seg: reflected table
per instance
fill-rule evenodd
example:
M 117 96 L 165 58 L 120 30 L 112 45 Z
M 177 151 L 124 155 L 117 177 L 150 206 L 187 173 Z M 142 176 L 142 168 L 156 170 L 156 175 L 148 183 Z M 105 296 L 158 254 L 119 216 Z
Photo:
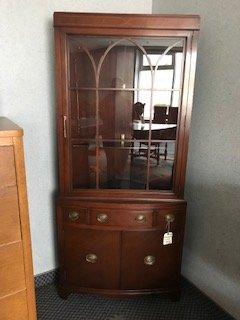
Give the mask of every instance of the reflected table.
M 177 126 L 176 124 L 164 124 L 152 123 L 151 125 L 151 129 L 152 131 L 157 130 L 164 130 L 174 128 L 178 127 Z M 133 130 L 136 131 L 149 131 L 150 129 L 150 123 L 147 123 L 133 122 Z

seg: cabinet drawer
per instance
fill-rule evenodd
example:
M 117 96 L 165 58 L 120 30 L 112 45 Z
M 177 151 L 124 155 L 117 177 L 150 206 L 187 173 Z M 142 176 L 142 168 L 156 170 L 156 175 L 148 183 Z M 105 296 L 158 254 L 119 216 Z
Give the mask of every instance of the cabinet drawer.
M 86 208 L 72 207 L 68 207 L 70 208 L 65 208 L 63 209 L 64 221 L 66 223 L 87 224 L 87 210 Z
M 10 186 L 12 187 L 0 188 L 0 221 L 0 246 L 4 244 L 10 243 L 16 241 L 21 240 L 20 222 L 19 215 L 18 199 L 17 188 L 16 186 Z
M 17 185 L 16 184 L 15 166 L 14 161 L 14 151 L 12 146 L 3 146 L 5 147 L 0 147 L 0 175 L 1 187 L 5 187 Z
M 160 209 L 154 211 L 154 217 L 156 226 L 162 227 L 160 228 L 163 229 L 167 229 L 167 225 L 169 222 L 170 226 L 170 229 L 180 228 L 184 228 L 185 222 L 185 218 L 186 214 L 185 209 L 181 210 L 167 209 Z
M 181 233 L 174 233 L 173 238 L 173 243 L 170 245 L 163 245 L 163 239 L 164 231 L 152 231 L 124 231 L 122 237 L 122 289 L 145 289 L 170 287 L 174 287 L 179 280 L 180 276 L 181 254 Z
M 135 210 L 113 210 L 105 209 L 107 210 L 101 209 L 95 209 L 90 211 L 90 223 L 93 225 L 106 225 L 110 226 L 131 227 L 151 227 L 153 223 L 153 214 L 151 210 L 147 211 Z
M 29 319 L 27 305 L 27 301 L 26 292 L 25 290 L 9 296 L 3 297 L 5 298 L 0 299 L 0 319 L 9 320 L 24 320 Z
M 80 287 L 116 289 L 119 287 L 119 276 L 120 254 L 120 232 L 113 231 L 91 230 L 82 229 L 70 226 L 65 227 L 64 238 L 65 266 L 67 281 L 72 284 L 78 285 Z
M 10 245 L 4 245 L 0 247 L 0 298 L 2 297 L 24 289 L 26 285 L 25 282 L 24 266 L 22 249 L 22 245 L 19 241 L 18 243 L 8 244 Z

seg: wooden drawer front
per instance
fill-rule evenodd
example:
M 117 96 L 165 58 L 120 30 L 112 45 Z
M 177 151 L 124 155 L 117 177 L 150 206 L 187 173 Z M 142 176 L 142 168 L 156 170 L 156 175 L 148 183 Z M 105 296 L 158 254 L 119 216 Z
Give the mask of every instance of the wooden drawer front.
M 25 289 L 25 280 L 23 260 L 22 247 L 21 242 L 17 243 L 0 247 L 0 297 Z
M 17 294 L 12 295 L 2 298 L 0 298 L 0 319 L 3 320 L 24 320 L 29 319 L 28 315 L 27 302 L 26 296 L 26 292 L 24 289 L 24 291 L 16 293 Z
M 153 214 L 151 210 L 147 211 L 135 210 L 123 211 L 125 210 L 108 210 L 100 209 L 98 210 L 91 210 L 90 217 L 90 223 L 93 225 L 106 225 L 110 226 L 131 227 L 151 227 L 153 223 Z
M 6 188 L 0 189 L 0 204 L 1 202 L 0 209 L 0 245 L 5 244 L 16 241 L 21 239 L 20 224 L 19 215 L 18 200 L 17 187 L 15 186 Z
M 162 229 L 166 229 L 168 221 L 170 221 L 170 229 L 180 228 L 184 228 L 185 224 L 185 218 L 186 214 L 185 210 L 180 211 L 175 210 L 171 210 L 163 209 L 165 210 L 159 209 L 161 210 L 155 210 L 154 213 L 155 217 L 155 221 L 156 225 L 162 227 Z
M 120 236 L 119 232 L 95 230 L 85 230 L 68 226 L 65 230 L 65 265 L 67 280 L 70 283 L 83 287 L 98 288 L 117 289 L 119 284 L 119 270 Z
M 163 238 L 164 232 L 160 231 L 128 231 L 123 232 L 122 243 L 122 289 L 144 289 L 172 287 L 179 281 L 180 273 L 180 238 L 179 234 L 174 234 L 173 243 L 170 245 L 163 246 Z M 144 259 L 148 257 L 155 259 L 154 263 L 151 265 L 145 264 Z
M 73 207 L 69 208 L 65 208 L 63 209 L 64 215 L 64 220 L 66 223 L 70 223 L 85 224 L 87 223 L 87 209 L 83 208 Z
M 4 187 L 16 185 L 15 167 L 14 164 L 14 151 L 12 146 L 2 146 L 4 147 L 0 147 L 0 175 L 1 187 Z

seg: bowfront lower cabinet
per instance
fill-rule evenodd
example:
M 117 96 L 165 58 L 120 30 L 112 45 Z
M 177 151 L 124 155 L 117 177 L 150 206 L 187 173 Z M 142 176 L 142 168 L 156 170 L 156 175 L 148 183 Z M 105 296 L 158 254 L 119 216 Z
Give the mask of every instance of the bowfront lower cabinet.
M 186 202 L 183 197 L 192 102 L 196 59 L 196 46 L 200 21 L 199 16 L 62 13 L 54 13 L 56 57 L 57 117 L 59 174 L 59 193 L 57 199 L 57 216 L 60 271 L 59 293 L 63 298 L 72 292 L 89 292 L 120 296 L 158 292 L 169 293 L 176 298 L 179 294 L 179 288 L 186 207 Z

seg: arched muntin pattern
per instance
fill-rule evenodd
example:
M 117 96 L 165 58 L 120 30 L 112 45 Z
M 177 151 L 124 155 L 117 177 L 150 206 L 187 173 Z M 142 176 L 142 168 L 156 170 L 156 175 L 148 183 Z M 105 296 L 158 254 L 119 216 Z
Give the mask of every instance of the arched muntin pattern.
M 78 48 L 78 50 L 82 50 L 81 49 L 86 53 L 88 57 L 91 62 L 91 64 L 93 68 L 95 79 L 95 86 L 96 84 L 96 80 L 97 68 L 93 57 L 90 53 L 88 49 L 83 45 L 81 44 Z M 75 57 L 74 63 L 78 61 L 77 60 L 80 58 L 78 56 L 76 59 Z
M 181 42 L 183 41 L 178 41 L 176 42 L 172 45 L 170 46 L 161 54 L 156 63 L 154 71 L 154 77 L 155 75 L 155 74 L 162 59 L 169 51 L 179 44 L 183 43 Z
M 107 55 L 111 49 L 112 49 L 120 43 L 124 41 L 128 41 L 133 44 L 138 48 L 139 48 L 141 52 L 145 55 L 149 64 L 151 72 L 151 88 L 153 88 L 154 71 L 149 57 L 145 49 L 135 41 L 133 39 L 129 38 L 122 38 L 110 45 L 106 50 L 100 59 L 98 66 L 97 73 L 97 88 L 99 88 L 99 81 L 101 69 L 104 61 Z M 148 146 L 147 167 L 147 174 L 146 187 L 148 190 L 149 182 L 149 175 L 150 155 L 150 147 L 151 127 L 151 119 L 150 121 L 149 131 L 148 142 Z M 152 114 L 152 91 L 151 89 L 150 100 L 150 111 Z M 99 174 L 97 174 L 97 185 L 97 189 L 99 186 Z M 98 121 L 99 110 L 98 108 L 97 111 L 97 123 Z M 97 100 L 99 103 L 99 95 L 97 90 Z M 97 140 L 99 135 L 98 126 L 97 127 Z M 99 170 L 97 169 L 97 173 L 98 173 Z M 98 156 L 97 158 L 97 163 L 98 161 Z M 99 109 L 98 103 L 97 104 L 97 105 Z M 98 142 L 97 145 L 99 144 Z M 98 168 L 98 164 L 97 167 Z
M 149 127 L 148 140 L 147 163 L 147 172 L 146 189 L 149 189 L 150 163 L 151 142 L 152 132 L 151 133 L 152 125 L 153 99 L 153 91 L 158 89 L 155 88 L 156 74 L 161 61 L 166 54 L 173 48 L 183 42 L 182 40 L 178 41 L 167 47 L 158 59 L 155 66 L 153 67 L 149 56 L 146 50 L 143 46 L 139 45 L 137 41 L 130 38 L 122 38 L 109 45 L 103 54 L 100 58 L 98 64 L 96 64 L 94 58 L 85 45 L 80 44 L 79 49 L 84 51 L 88 57 L 91 62 L 92 67 L 94 72 L 95 82 L 96 87 L 91 89 L 95 90 L 96 96 L 95 112 L 97 125 L 96 128 L 96 186 L 99 190 L 99 93 L 100 75 L 103 64 L 109 52 L 115 47 L 119 44 L 125 41 L 131 43 L 139 49 L 143 54 L 146 58 L 148 62 L 151 74 L 151 87 L 147 90 L 150 90 L 150 112 Z M 76 63 L 78 58 L 76 58 L 75 61 Z M 136 88 L 131 88 L 134 90 Z M 125 89 L 121 89 L 124 91 Z M 140 90 L 140 88 L 136 89 Z M 158 90 L 161 91 L 161 89 Z
M 148 61 L 150 68 L 152 76 L 154 71 L 150 60 L 150 59 L 145 49 L 141 46 L 135 41 L 130 38 L 123 38 L 119 40 L 110 45 L 106 50 L 102 56 L 99 62 L 97 72 L 97 81 L 99 82 L 100 73 L 103 62 L 110 50 L 116 46 L 120 43 L 124 41 L 128 41 L 133 44 L 141 50 L 146 57 Z M 152 87 L 153 83 L 151 80 L 151 85 Z

